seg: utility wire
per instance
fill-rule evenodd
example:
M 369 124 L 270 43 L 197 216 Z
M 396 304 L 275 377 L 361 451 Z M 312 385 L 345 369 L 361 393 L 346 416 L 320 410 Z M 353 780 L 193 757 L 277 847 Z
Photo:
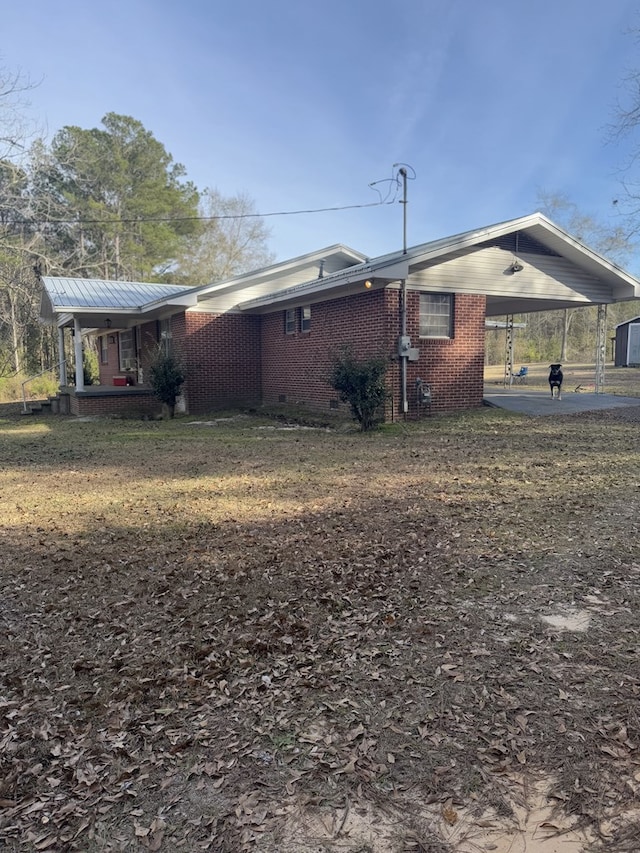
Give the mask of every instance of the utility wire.
M 210 216 L 160 217 L 132 217 L 112 219 L 80 219 L 76 218 L 42 219 L 23 217 L 21 224 L 36 226 L 69 224 L 74 225 L 93 225 L 161 223 L 193 222 L 202 221 L 238 220 L 242 219 L 302 215 L 357 209 L 361 209 L 393 204 L 397 200 L 400 183 L 399 176 L 403 170 L 398 170 L 390 178 L 370 183 L 369 187 L 379 194 L 378 202 L 286 211 L 279 211 L 263 213 L 222 214 Z M 402 166 L 411 171 L 410 179 L 415 179 L 416 174 L 412 167 L 407 164 L 395 163 L 394 170 Z M 387 184 L 387 190 L 384 196 L 378 188 L 379 184 Z
M 311 209 L 307 209 L 261 213 L 223 214 L 212 216 L 159 217 L 104 219 L 81 219 L 69 218 L 40 220 L 36 219 L 29 219 L 24 222 L 33 225 L 52 225 L 61 224 L 90 225 L 94 224 L 101 225 L 133 223 L 142 224 L 152 222 L 178 222 L 201 221 L 233 220 L 253 218 L 261 218 L 310 214 L 376 207 L 385 204 L 392 204 L 395 199 L 388 201 L 380 201 L 362 204 L 357 204 Z

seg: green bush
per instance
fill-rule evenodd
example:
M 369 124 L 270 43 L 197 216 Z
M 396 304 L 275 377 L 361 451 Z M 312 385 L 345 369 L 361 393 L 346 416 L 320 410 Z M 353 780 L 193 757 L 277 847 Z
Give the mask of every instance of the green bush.
M 100 378 L 98 355 L 94 348 L 86 345 L 83 352 L 83 373 L 85 386 L 89 386 L 99 384 Z
M 151 386 L 155 395 L 162 403 L 168 407 L 170 417 L 174 416 L 176 401 L 185 380 L 183 368 L 176 357 L 161 352 L 156 357 L 150 368 L 149 374 Z
M 58 391 L 58 384 L 57 380 L 53 374 L 47 373 L 28 382 L 25 389 L 27 399 L 45 399 L 51 396 L 55 396 Z M 18 374 L 8 377 L 0 378 L 0 402 L 14 402 L 22 400 L 22 382 L 30 378 L 24 374 Z
M 358 360 L 349 348 L 345 348 L 332 357 L 332 367 L 328 382 L 339 394 L 341 401 L 349 403 L 354 420 L 358 421 L 361 431 L 369 431 L 384 420 L 384 404 L 389 395 L 384 382 L 389 361 L 384 355 Z

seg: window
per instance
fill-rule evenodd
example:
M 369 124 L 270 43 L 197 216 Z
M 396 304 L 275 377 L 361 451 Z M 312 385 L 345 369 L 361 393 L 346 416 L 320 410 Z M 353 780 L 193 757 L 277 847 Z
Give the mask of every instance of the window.
M 453 294 L 420 293 L 420 302 L 419 334 L 421 338 L 453 338 Z
M 118 336 L 119 342 L 119 366 L 120 370 L 134 369 L 136 367 L 135 344 L 135 339 L 134 328 L 129 330 L 121 331 Z
M 161 350 L 166 356 L 171 355 L 172 351 L 172 337 L 171 318 L 158 321 L 158 336 Z
M 99 337 L 100 347 L 100 363 L 104 365 L 108 365 L 108 335 L 103 335 Z
M 295 309 L 287 309 L 285 312 L 285 334 L 291 334 L 295 333 L 296 329 L 296 313 Z
M 301 308 L 301 331 L 306 332 L 310 331 L 311 327 L 311 306 L 305 306 Z

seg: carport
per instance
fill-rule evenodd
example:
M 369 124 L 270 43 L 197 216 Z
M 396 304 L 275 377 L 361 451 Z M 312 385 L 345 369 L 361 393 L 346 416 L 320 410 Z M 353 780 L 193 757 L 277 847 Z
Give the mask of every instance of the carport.
M 465 293 L 484 293 L 486 297 L 486 318 L 505 318 L 506 342 L 505 374 L 513 372 L 513 343 L 514 315 L 582 306 L 597 306 L 597 338 L 594 343 L 596 367 L 595 385 L 596 393 L 603 393 L 606 346 L 606 327 L 607 305 L 640 297 L 640 281 L 618 266 L 582 244 L 542 214 L 538 213 L 453 237 L 430 245 L 435 248 L 420 259 L 414 249 L 410 261 L 410 281 L 413 286 L 433 286 L 438 282 L 441 289 Z

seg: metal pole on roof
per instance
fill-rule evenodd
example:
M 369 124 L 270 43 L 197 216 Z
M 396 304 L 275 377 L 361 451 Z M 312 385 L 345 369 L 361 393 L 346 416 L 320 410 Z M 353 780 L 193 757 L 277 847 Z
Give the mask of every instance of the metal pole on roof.
M 400 377 L 401 383 L 401 400 L 402 412 L 406 416 L 409 409 L 407 386 L 407 366 L 410 344 L 407 334 L 407 285 L 405 277 L 401 281 L 400 304 L 400 331 L 399 352 L 401 373 Z M 407 182 L 408 176 L 407 169 L 403 164 L 395 163 L 394 168 L 400 167 L 397 174 L 402 177 L 403 187 L 403 197 L 401 203 L 403 207 L 403 255 L 407 255 Z
M 402 411 L 406 418 L 408 411 L 407 374 L 408 351 L 403 345 L 400 355 L 401 369 L 401 392 Z M 401 330 L 401 336 L 400 340 L 408 346 L 407 329 L 407 292 L 406 277 L 401 280 L 401 290 L 400 295 L 401 303 L 400 308 Z
M 403 167 L 399 169 L 399 173 L 402 177 L 403 183 L 403 199 L 401 203 L 403 206 L 403 254 L 407 254 L 407 179 L 407 173 L 406 168 Z

